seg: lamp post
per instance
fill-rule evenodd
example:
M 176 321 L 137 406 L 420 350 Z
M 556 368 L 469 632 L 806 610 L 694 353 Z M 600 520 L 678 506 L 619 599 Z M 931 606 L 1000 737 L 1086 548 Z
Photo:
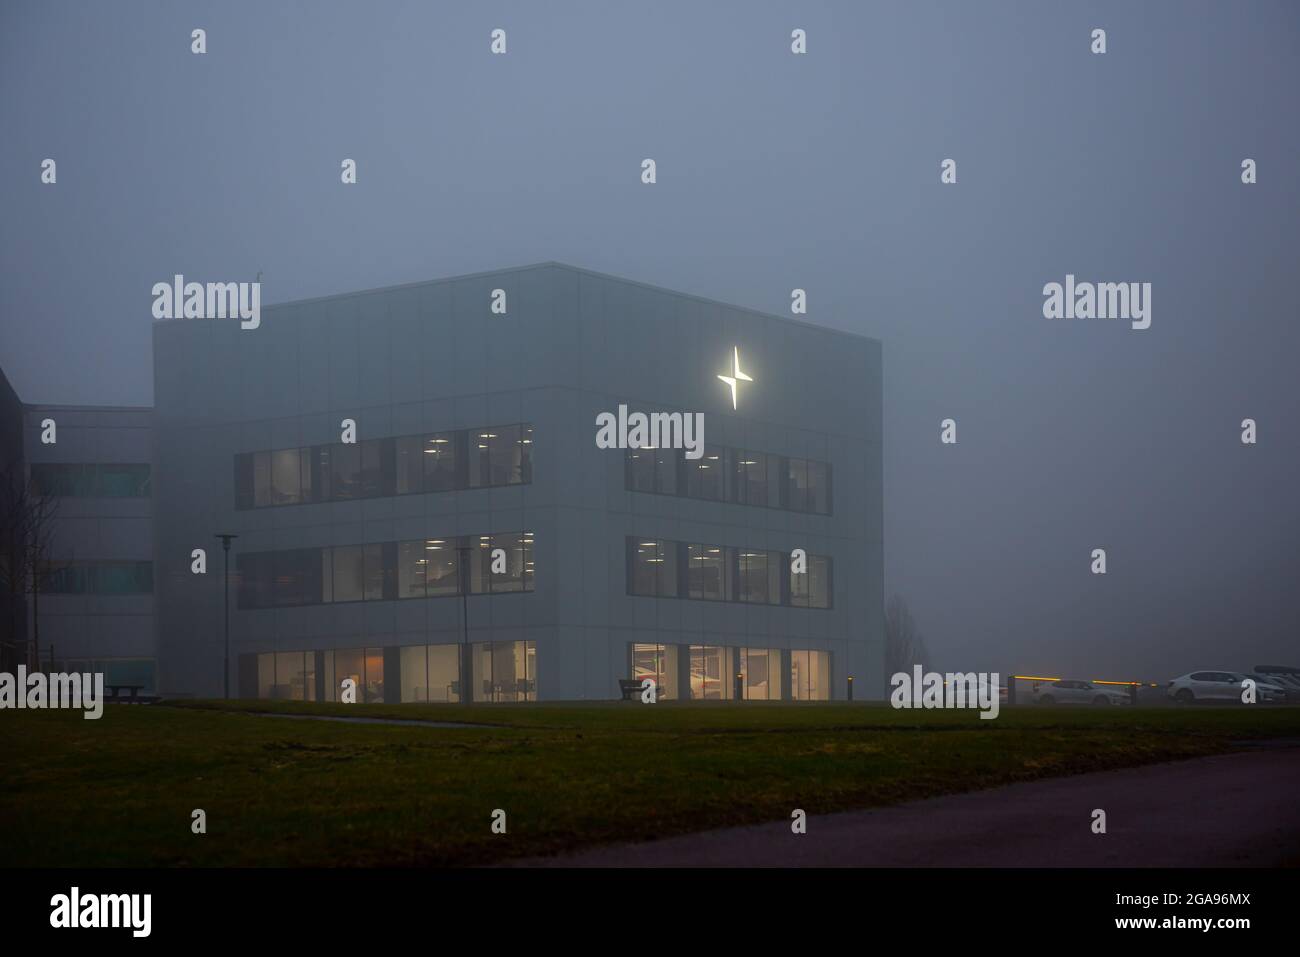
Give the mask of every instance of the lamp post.
M 466 546 L 459 546 L 458 558 L 462 611 L 461 683 L 462 689 L 461 704 L 471 704 L 472 663 L 468 640 L 468 596 L 470 588 L 470 573 L 469 558 L 471 550 Z
M 224 556 L 223 586 L 224 622 L 224 650 L 223 691 L 225 700 L 230 699 L 229 686 L 229 665 L 230 653 L 229 630 L 229 560 L 230 542 L 239 536 L 228 533 L 219 533 L 214 536 L 222 541 Z

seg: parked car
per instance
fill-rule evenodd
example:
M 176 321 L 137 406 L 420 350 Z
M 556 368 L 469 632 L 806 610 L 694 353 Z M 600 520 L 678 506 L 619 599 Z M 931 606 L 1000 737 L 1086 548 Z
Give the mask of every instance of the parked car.
M 1063 704 L 1108 705 L 1124 705 L 1131 704 L 1131 696 L 1127 689 L 1109 686 L 1099 686 L 1083 680 L 1062 679 L 1058 681 L 1036 685 L 1032 693 L 1032 699 L 1035 703 L 1044 705 Z
M 1300 702 L 1300 683 L 1292 676 L 1255 671 L 1246 673 L 1241 677 L 1252 679 L 1256 681 L 1257 687 L 1261 685 L 1268 685 L 1276 687 L 1281 693 L 1281 700 L 1290 703 Z
M 1281 685 L 1288 691 L 1288 702 L 1300 702 L 1300 668 L 1276 665 L 1266 665 L 1264 666 L 1254 666 L 1253 673 L 1262 677 L 1270 683 Z
M 1287 695 L 1285 689 L 1256 675 L 1248 676 L 1244 674 L 1230 671 L 1199 671 L 1180 676 L 1170 681 L 1167 687 L 1167 696 L 1181 703 L 1191 703 L 1195 701 L 1229 701 L 1240 702 L 1244 680 L 1249 677 L 1256 682 L 1257 701 L 1261 703 L 1285 702 Z

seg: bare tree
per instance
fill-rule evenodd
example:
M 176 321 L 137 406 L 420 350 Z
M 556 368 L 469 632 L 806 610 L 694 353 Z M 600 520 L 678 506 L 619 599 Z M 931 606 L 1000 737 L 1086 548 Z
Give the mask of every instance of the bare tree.
M 19 660 L 26 657 L 19 654 L 20 647 L 25 646 L 24 620 L 26 587 L 26 570 L 25 553 L 21 543 L 26 540 L 26 509 L 20 505 L 22 495 L 21 473 L 14 465 L 0 471 L 0 585 L 4 585 L 5 619 L 3 626 L 3 640 L 0 646 L 0 670 L 13 672 Z
M 18 649 L 27 642 L 20 635 L 22 619 L 21 612 L 27 595 L 32 595 L 32 618 L 33 636 L 30 665 L 37 668 L 40 664 L 39 597 L 52 578 L 69 565 L 70 561 L 55 561 L 53 557 L 54 521 L 58 506 L 58 499 L 39 487 L 16 466 L 11 466 L 0 474 L 0 524 L 3 552 L 0 556 L 0 582 L 10 601 L 10 651 L 15 660 L 24 657 Z
M 907 603 L 899 594 L 895 593 L 887 601 L 885 613 L 885 643 L 886 677 L 901 672 L 910 673 L 914 665 L 920 664 L 924 668 L 928 667 L 928 653 L 924 639 L 917 628 Z

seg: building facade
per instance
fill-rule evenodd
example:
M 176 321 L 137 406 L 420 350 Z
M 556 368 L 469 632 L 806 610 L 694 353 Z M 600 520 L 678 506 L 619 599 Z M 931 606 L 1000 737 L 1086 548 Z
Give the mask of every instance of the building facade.
M 351 678 L 359 701 L 514 701 L 615 699 L 622 681 L 653 676 L 666 699 L 824 700 L 845 698 L 853 677 L 859 698 L 883 697 L 881 355 L 872 340 L 557 264 L 540 265 L 266 307 L 255 329 L 223 319 L 160 320 L 154 326 L 155 406 L 148 418 L 151 455 L 106 441 L 83 452 L 61 442 L 54 458 L 28 441 L 29 454 L 52 464 L 148 461 L 152 509 L 152 594 L 148 604 L 161 694 L 245 696 L 334 701 Z M 605 412 L 624 420 L 636 413 L 703 414 L 703 442 L 697 449 L 599 446 L 596 421 Z M 135 555 L 135 539 L 86 549 L 86 557 Z M 119 515 L 81 517 L 119 533 Z M 105 410 L 104 428 L 128 411 Z M 233 535 L 227 556 L 217 535 Z
M 29 583 L 27 626 L 30 654 L 45 668 L 62 671 L 103 672 L 106 684 L 136 686 L 149 694 L 157 689 L 157 647 L 154 614 L 152 459 L 151 409 L 28 404 L 24 409 L 24 451 L 31 495 L 49 498 L 49 549 L 41 558 L 40 581 Z
M 19 512 L 22 504 L 22 491 L 27 481 L 23 442 L 24 422 L 24 406 L 4 374 L 0 369 L 0 671 L 14 673 L 17 666 L 27 660 L 30 645 L 27 636 L 26 612 L 27 600 L 25 577 L 19 572 L 25 558 Z

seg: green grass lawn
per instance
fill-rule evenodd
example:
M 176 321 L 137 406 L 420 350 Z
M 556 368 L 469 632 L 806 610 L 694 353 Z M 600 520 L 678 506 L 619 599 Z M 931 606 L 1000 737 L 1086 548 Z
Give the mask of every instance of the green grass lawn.
M 448 706 L 193 702 L 175 706 L 108 706 L 101 721 L 87 721 L 74 711 L 7 711 L 0 715 L 0 866 L 420 865 L 477 864 L 598 844 L 787 818 L 794 807 L 815 815 L 1027 780 L 1223 752 L 1246 738 L 1300 737 L 1300 708 L 1006 708 L 997 720 L 981 721 L 973 711 L 902 711 L 864 704 L 564 704 Z M 453 729 L 274 719 L 248 713 L 268 711 L 479 722 L 492 727 Z M 489 820 L 495 807 L 507 811 L 508 834 L 492 835 Z M 193 808 L 207 811 L 208 834 L 190 833 Z

